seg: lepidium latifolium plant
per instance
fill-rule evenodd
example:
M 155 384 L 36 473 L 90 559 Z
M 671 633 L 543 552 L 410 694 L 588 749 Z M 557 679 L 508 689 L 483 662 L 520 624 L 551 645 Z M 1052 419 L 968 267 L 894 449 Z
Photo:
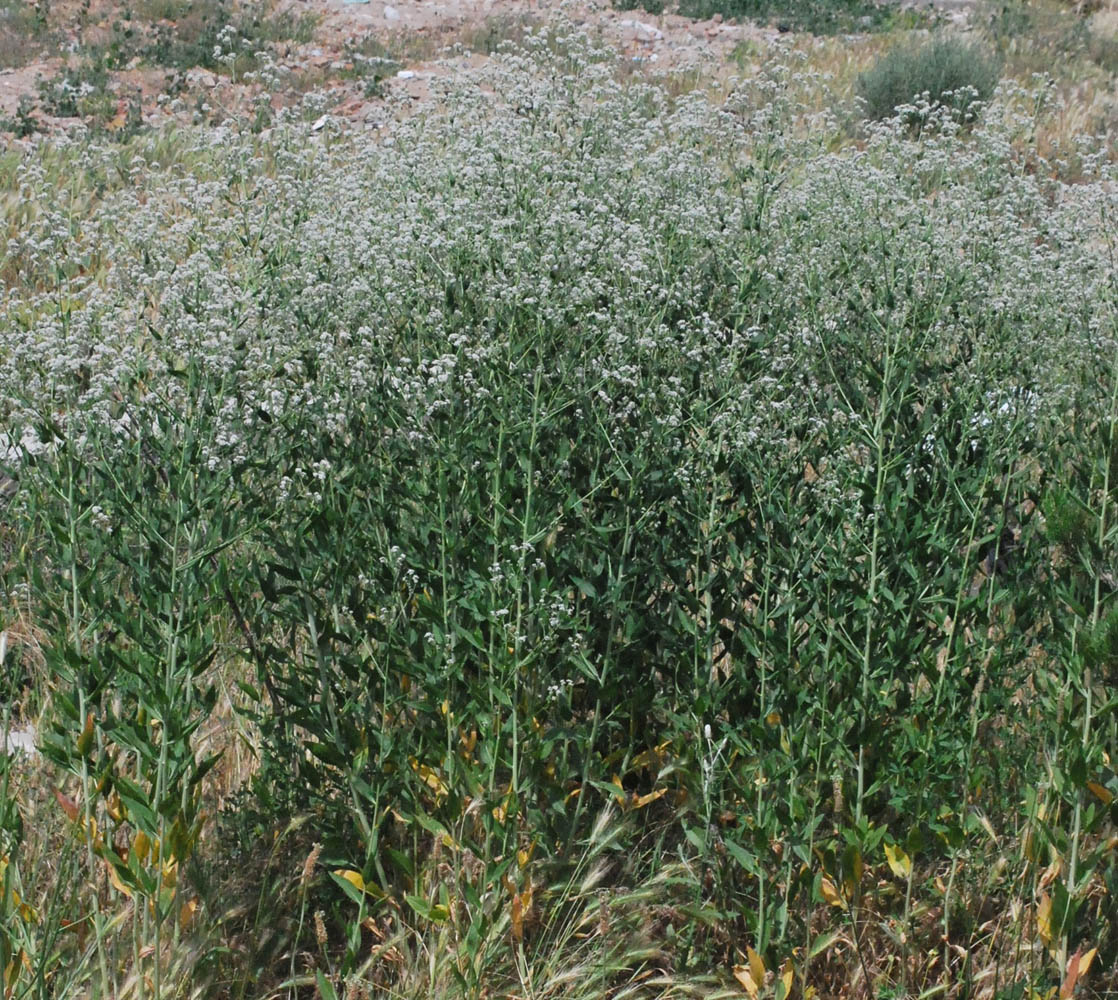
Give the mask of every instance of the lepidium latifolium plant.
M 1074 186 L 1029 143 L 1021 92 L 1000 91 L 964 123 L 931 107 L 917 135 L 902 118 L 868 125 L 855 146 L 833 149 L 834 128 L 794 100 L 804 68 L 789 54 L 725 89 L 683 94 L 619 70 L 614 56 L 560 18 L 526 31 L 525 43 L 436 88 L 438 100 L 376 135 L 305 125 L 298 109 L 265 123 L 137 142 L 127 163 L 87 141 L 64 146 L 71 196 L 32 150 L 21 170 L 21 224 L 6 250 L 0 409 L 13 477 L 11 572 L 23 585 L 49 690 L 42 743 L 71 843 L 74 897 L 59 948 L 80 956 L 88 993 L 165 995 L 190 987 L 235 996 L 427 996 L 918 995 L 1022 997 L 1104 986 L 1115 963 L 1113 612 L 1114 178 L 1085 144 Z M 21 866 L 20 901 L 37 898 Z M 43 995 L 70 988 L 43 974 Z

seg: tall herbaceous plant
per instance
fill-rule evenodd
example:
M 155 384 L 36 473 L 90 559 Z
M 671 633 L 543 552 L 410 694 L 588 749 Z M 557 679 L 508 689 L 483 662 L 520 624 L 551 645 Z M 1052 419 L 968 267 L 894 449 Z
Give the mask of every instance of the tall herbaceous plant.
M 979 945 L 1002 986 L 1064 970 L 1073 953 L 1114 965 L 1115 665 L 1118 611 L 1113 603 L 1118 391 L 1112 189 L 1101 174 L 1070 188 L 1026 156 L 1029 126 L 1005 95 L 964 131 L 945 113 L 914 136 L 902 119 L 873 127 L 859 147 L 830 153 L 812 138 L 827 131 L 794 104 L 795 69 L 779 65 L 720 100 L 617 79 L 614 62 L 578 35 L 553 25 L 381 138 L 304 127 L 293 114 L 263 134 L 191 135 L 190 169 L 163 170 L 152 147 L 127 163 L 90 144 L 64 148 L 103 194 L 79 212 L 30 152 L 21 173 L 26 217 L 6 256 L 0 407 L 17 493 L 7 508 L 4 599 L 29 594 L 49 681 L 49 731 L 42 741 L 80 850 L 71 863 L 90 880 L 72 904 L 89 930 L 56 947 L 80 950 L 86 979 L 105 992 L 137 974 L 158 994 L 175 976 L 176 949 L 222 912 L 205 879 L 236 842 L 300 816 L 318 842 L 265 975 L 323 990 L 403 978 L 470 995 L 527 978 L 531 955 L 568 953 L 598 996 L 648 970 L 698 971 L 783 994 L 852 976 L 917 989 L 974 975 L 968 954 Z M 259 761 L 233 809 L 206 805 L 223 763 L 213 723 L 235 703 Z M 5 881 L 2 901 L 30 941 L 47 926 L 20 914 Z M 562 996 L 570 972 L 546 967 L 533 988 Z M 375 943 L 391 935 L 408 962 L 388 963 Z M 236 980 L 239 959 L 212 953 L 211 964 Z M 622 890 L 658 873 L 651 896 Z M 296 954 L 321 951 L 309 980 Z M 984 909 L 1019 917 L 992 930 Z M 429 961 L 414 942 L 442 942 Z

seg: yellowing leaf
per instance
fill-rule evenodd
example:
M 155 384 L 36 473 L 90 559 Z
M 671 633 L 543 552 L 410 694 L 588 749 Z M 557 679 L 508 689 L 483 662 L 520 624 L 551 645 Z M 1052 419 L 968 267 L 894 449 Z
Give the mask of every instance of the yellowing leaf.
M 64 794 L 59 790 L 55 788 L 54 793 L 55 797 L 68 819 L 72 822 L 78 822 L 79 814 L 78 804 L 72 799 Z
M 620 777 L 615 774 L 612 778 L 611 782 L 617 790 L 613 792 L 613 794 L 618 803 L 623 806 L 628 803 L 628 797 L 625 791 Z
M 779 712 L 774 710 L 766 715 L 765 720 L 769 726 L 774 727 L 780 724 L 781 720 L 781 716 Z
M 766 970 L 762 957 L 751 947 L 747 946 L 747 956 L 751 975 L 754 981 L 759 985 L 764 982 Z
M 5 996 L 9 996 L 13 991 L 19 975 L 21 964 L 30 971 L 28 960 L 26 953 L 19 949 L 4 970 L 3 979 L 4 990 Z
M 137 861 L 141 865 L 146 863 L 151 845 L 150 840 L 143 830 L 138 830 L 133 840 L 131 848 L 133 856 Z
M 24 922 L 30 924 L 38 922 L 38 913 L 26 903 L 15 889 L 11 887 L 10 892 L 12 904 L 19 913 Z
M 523 941 L 525 920 L 531 911 L 532 906 L 534 889 L 533 884 L 529 881 L 524 891 L 519 892 L 507 875 L 503 878 L 505 885 L 511 896 L 511 908 L 510 912 L 512 936 L 517 943 Z
M 1097 948 L 1092 948 L 1081 955 L 1079 961 L 1079 975 L 1082 976 L 1086 974 L 1097 954 Z
M 665 795 L 668 789 L 663 788 L 645 795 L 634 796 L 632 803 L 632 808 L 639 809 L 657 800 Z
M 742 986 L 753 1000 L 756 1000 L 759 994 L 759 985 L 753 978 L 751 973 L 747 966 L 735 965 L 732 970 L 734 977 Z
M 860 851 L 854 849 L 852 861 L 852 871 L 848 877 L 847 881 L 852 883 L 848 891 L 851 896 L 855 888 L 861 883 L 864 872 L 864 861 Z
M 1093 781 L 1087 781 L 1087 787 L 1092 793 L 1101 800 L 1104 805 L 1109 805 L 1114 799 L 1114 794 L 1107 788 Z
M 448 789 L 446 785 L 435 770 L 426 764 L 421 764 L 414 758 L 412 758 L 411 765 L 421 780 L 440 798 L 448 794 Z
M 193 918 L 198 906 L 198 898 L 194 897 L 181 906 L 179 916 L 179 923 L 181 931 L 186 931 Z
M 165 887 L 174 887 L 177 883 L 177 877 L 178 863 L 176 859 L 171 858 L 162 862 L 161 869 L 162 882 Z
M 897 878 L 908 878 L 912 870 L 911 860 L 904 850 L 898 845 L 891 845 L 887 843 L 884 847 L 886 858 L 890 869 Z
M 1037 906 L 1036 913 L 1037 931 L 1045 945 L 1051 944 L 1052 936 L 1051 914 L 1052 908 L 1052 903 L 1048 893 L 1043 893 Z
M 785 1000 L 791 993 L 794 974 L 794 968 L 791 959 L 786 959 L 782 967 L 779 975 L 778 984 L 782 989 L 777 989 L 777 1000 Z
M 106 867 L 109 879 L 114 889 L 126 897 L 131 898 L 133 893 L 120 879 L 115 867 L 110 863 L 106 861 Z
M 1047 867 L 1043 873 L 1039 881 L 1039 886 L 1041 889 L 1045 888 L 1053 882 L 1060 875 L 1062 868 L 1062 860 L 1058 855 Z
M 344 869 L 336 869 L 333 873 L 353 885 L 358 891 L 363 892 L 366 886 L 363 878 L 360 873 L 354 870 Z
M 1059 993 L 1060 1000 L 1069 1000 L 1074 994 L 1076 984 L 1081 971 L 1081 950 L 1078 950 L 1069 958 L 1066 969 L 1065 977 L 1061 985 Z
M 126 808 L 120 799 L 119 794 L 114 791 L 107 801 L 106 805 L 107 811 L 112 819 L 118 823 L 123 822 L 127 817 L 127 812 Z
M 79 735 L 76 742 L 76 747 L 79 754 L 83 757 L 87 756 L 92 748 L 94 737 L 94 723 L 93 716 L 91 713 L 87 715 L 83 729 Z
M 654 765 L 658 768 L 662 767 L 667 757 L 666 751 L 670 746 L 670 741 L 665 741 L 650 750 L 645 750 L 635 756 L 629 767 L 634 771 L 650 767 Z
M 825 901 L 829 904 L 835 907 L 845 909 L 846 903 L 833 882 L 828 877 L 823 877 L 820 884 L 820 889 Z

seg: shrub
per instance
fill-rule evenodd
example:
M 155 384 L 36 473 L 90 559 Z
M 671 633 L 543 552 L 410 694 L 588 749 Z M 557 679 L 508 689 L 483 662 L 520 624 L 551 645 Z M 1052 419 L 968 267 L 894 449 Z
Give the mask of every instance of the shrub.
M 916 47 L 905 45 L 890 50 L 870 69 L 858 78 L 857 95 L 864 101 L 866 118 L 879 121 L 892 116 L 897 109 L 926 94 L 933 105 L 951 105 L 964 119 L 970 114 L 969 109 L 974 100 L 988 101 L 999 79 L 1000 68 L 996 60 L 978 45 L 950 37 L 938 37 Z

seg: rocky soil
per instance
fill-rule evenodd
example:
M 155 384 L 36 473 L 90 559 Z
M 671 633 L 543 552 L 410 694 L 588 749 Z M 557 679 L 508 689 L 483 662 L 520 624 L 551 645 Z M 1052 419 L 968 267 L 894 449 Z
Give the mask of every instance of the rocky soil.
M 675 14 L 650 15 L 642 10 L 622 11 L 608 3 L 575 0 L 290 0 L 283 9 L 297 17 L 306 14 L 318 19 L 313 39 L 306 44 L 278 44 L 273 48 L 278 66 L 292 83 L 289 94 L 273 92 L 273 104 L 289 103 L 308 88 L 330 92 L 332 114 L 375 126 L 384 123 L 386 107 L 422 101 L 429 93 L 431 81 L 483 63 L 502 38 L 513 37 L 558 11 L 611 45 L 639 72 L 660 73 L 722 63 L 743 41 L 766 42 L 780 34 L 775 28 L 725 22 L 719 17 L 698 22 Z M 135 65 L 112 73 L 108 88 L 117 105 L 108 127 L 122 127 L 130 110 L 146 124 L 154 126 L 173 117 L 186 121 L 246 112 L 262 86 L 203 69 L 177 73 Z M 81 51 L 81 38 L 89 36 L 88 24 L 99 24 L 104 33 L 120 14 L 120 4 L 109 0 L 83 13 L 84 34 L 74 13 L 71 26 L 56 33 L 52 46 L 35 52 L 25 65 L 0 70 L 0 117 L 11 128 L 22 98 L 26 108 L 35 97 L 39 80 L 55 78 Z M 389 75 L 373 90 L 354 71 L 354 50 L 371 42 L 381 44 L 394 61 Z M 963 24 L 977 0 L 935 0 L 931 5 L 947 19 Z M 42 131 L 69 125 L 73 120 L 53 118 L 40 107 L 32 112 Z M 66 20 L 64 8 L 55 0 L 51 16 Z M 176 101 L 167 97 L 173 80 Z M 897 3 L 915 5 L 915 0 L 890 0 Z

